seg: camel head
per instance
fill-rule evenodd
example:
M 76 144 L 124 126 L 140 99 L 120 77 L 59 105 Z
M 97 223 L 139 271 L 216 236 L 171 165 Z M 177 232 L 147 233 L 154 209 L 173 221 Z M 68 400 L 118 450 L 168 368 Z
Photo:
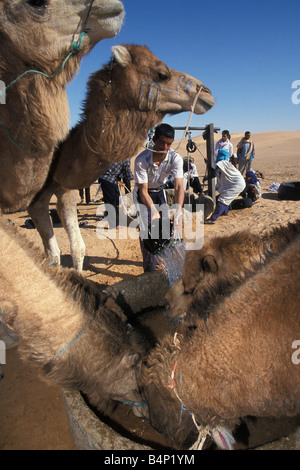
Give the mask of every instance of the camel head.
M 167 316 L 174 318 L 184 318 L 189 307 L 193 299 L 192 292 L 186 292 L 184 286 L 181 276 L 172 286 L 165 296 L 165 299 L 167 303 Z
M 127 87 L 128 100 L 142 111 L 153 111 L 163 115 L 191 111 L 197 93 L 199 93 L 194 109 L 195 114 L 199 115 L 204 113 L 214 106 L 215 102 L 209 89 L 200 81 L 191 76 L 168 67 L 165 63 L 161 61 L 145 46 L 129 45 L 120 45 L 112 47 L 114 58 L 114 62 L 120 65 L 123 70 L 118 69 L 118 71 L 123 77 L 122 81 Z M 119 79 L 115 81 L 119 84 Z M 122 93 L 126 92 L 123 88 Z M 133 93 L 135 101 L 133 102 Z
M 48 63 L 54 59 L 60 59 L 62 55 L 71 50 L 71 43 L 78 41 L 81 32 L 86 33 L 81 41 L 82 49 L 86 54 L 100 39 L 112 37 L 119 32 L 124 16 L 124 9 L 121 1 L 117 0 L 2 0 L 0 4 L 0 36 L 3 49 L 9 47 L 12 54 L 31 64 L 39 64 Z
M 224 237 L 218 236 L 209 239 L 200 250 L 191 250 L 187 251 L 182 275 L 172 286 L 166 295 L 166 300 L 168 304 L 168 316 L 172 317 L 183 318 L 192 311 L 194 302 L 199 310 L 205 310 L 208 305 L 212 305 L 213 300 L 229 292 L 232 286 L 243 281 L 245 275 L 251 271 L 257 263 L 261 264 L 261 242 L 258 236 L 248 231 L 241 231 Z
M 209 287 L 212 281 L 216 282 L 222 262 L 222 258 L 221 253 L 218 257 L 210 247 L 205 246 L 201 249 L 196 251 L 188 251 L 186 254 L 185 262 L 182 275 L 172 286 L 165 296 L 167 303 L 167 313 L 169 317 L 176 318 L 184 318 L 196 297 L 202 293 L 206 292 L 206 287 Z

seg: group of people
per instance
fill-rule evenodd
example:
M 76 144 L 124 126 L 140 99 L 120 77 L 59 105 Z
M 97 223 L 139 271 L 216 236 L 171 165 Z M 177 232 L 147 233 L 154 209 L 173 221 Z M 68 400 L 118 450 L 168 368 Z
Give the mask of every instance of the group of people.
M 231 136 L 228 130 L 222 131 L 222 137 L 217 143 L 215 147 L 215 164 L 216 168 L 211 170 L 208 178 L 217 178 L 216 189 L 219 193 L 216 204 L 216 209 L 210 218 L 204 222 L 207 224 L 214 224 L 217 219 L 222 215 L 228 215 L 231 205 L 236 198 L 241 194 L 245 199 L 242 204 L 239 204 L 240 207 L 248 207 L 256 200 L 260 197 L 260 183 L 252 169 L 252 165 L 255 154 L 255 148 L 249 131 L 245 132 L 244 136 L 237 145 L 237 151 L 236 156 L 233 151 L 233 146 L 230 140 Z
M 201 194 L 203 191 L 193 159 L 184 159 L 171 148 L 175 135 L 173 127 L 168 124 L 164 123 L 156 127 L 152 140 L 154 144 L 140 153 L 135 159 L 134 176 L 130 169 L 130 160 L 120 163 L 113 163 L 107 171 L 99 179 L 102 189 L 105 204 L 110 204 L 116 208 L 116 215 L 115 226 L 118 226 L 118 212 L 120 193 L 119 185 L 124 185 L 122 179 L 126 181 L 125 187 L 130 191 L 130 183 L 134 178 L 136 201 L 139 207 L 143 207 L 146 213 L 145 226 L 146 230 L 155 221 L 163 217 L 158 208 L 167 206 L 164 189 L 171 181 L 174 192 L 176 211 L 174 219 L 176 228 L 180 229 L 182 221 L 182 208 L 184 201 L 184 192 L 188 183 L 195 193 Z M 213 223 L 222 215 L 228 215 L 231 203 L 240 195 L 249 197 L 254 187 L 259 187 L 259 183 L 252 169 L 252 164 L 255 154 L 255 150 L 250 132 L 246 132 L 243 138 L 237 145 L 237 156 L 234 155 L 229 131 L 223 130 L 221 139 L 217 143 L 215 149 L 215 168 L 210 169 L 208 178 L 217 178 L 216 187 L 218 194 L 215 211 L 205 223 Z M 143 236 L 142 225 L 140 221 L 140 240 L 144 271 L 152 271 L 156 269 L 153 257 L 145 248 L 142 240 Z M 255 194 L 257 199 L 258 189 Z

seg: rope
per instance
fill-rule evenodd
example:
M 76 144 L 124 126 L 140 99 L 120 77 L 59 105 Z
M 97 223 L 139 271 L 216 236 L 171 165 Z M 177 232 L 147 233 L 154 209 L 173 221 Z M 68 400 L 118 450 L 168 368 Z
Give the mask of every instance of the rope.
M 58 353 L 55 357 L 58 357 L 59 356 L 71 346 L 75 341 L 81 337 L 86 330 L 87 330 L 88 326 L 86 326 L 71 342 Z
M 182 141 L 188 133 L 189 126 L 191 121 L 198 98 L 203 88 L 204 87 L 199 87 L 199 89 L 195 96 L 193 104 L 191 110 L 189 119 L 185 130 L 182 138 L 177 148 L 178 148 Z
M 95 151 L 90 145 L 87 139 L 86 130 L 86 126 L 87 125 L 83 124 L 83 129 L 85 141 L 88 148 L 91 152 L 97 155 L 101 155 L 102 154 L 98 151 Z M 99 165 L 100 167 L 100 164 Z
M 191 121 L 198 98 L 203 88 L 204 87 L 199 87 L 199 89 L 196 94 L 192 105 L 190 114 L 188 122 L 186 128 L 182 137 L 175 150 L 174 151 L 176 152 L 180 146 L 183 140 L 186 136 L 188 133 L 189 126 Z M 158 151 L 154 150 L 150 147 L 147 145 L 142 147 L 144 148 L 151 151 L 156 153 L 160 153 L 164 154 L 166 152 L 162 151 Z
M 36 70 L 33 69 L 25 71 L 24 73 L 20 75 L 8 85 L 5 87 L 4 91 L 5 91 L 17 82 L 22 78 L 28 74 L 33 73 L 41 75 L 48 79 L 52 79 L 60 73 L 61 73 L 70 57 L 76 52 L 78 52 L 80 48 L 83 36 L 87 33 L 81 32 L 80 36 L 77 42 L 75 43 L 76 42 L 71 43 L 72 48 L 71 52 L 67 55 L 59 69 L 54 74 L 50 75 L 46 74 L 43 72 Z M 0 94 L 4 93 L 1 89 Z
M 67 56 L 64 60 L 61 66 L 57 72 L 51 75 L 48 75 L 43 72 L 36 70 L 28 70 L 24 72 L 24 73 L 20 75 L 8 85 L 6 86 L 4 90 L 0 90 L 0 95 L 16 83 L 22 78 L 28 74 L 33 73 L 41 75 L 48 79 L 52 79 L 60 73 L 61 73 L 70 57 L 80 49 L 82 39 L 85 34 L 86 33 L 82 32 L 77 42 L 72 44 L 73 49 Z M 22 147 L 14 138 L 4 123 L 0 119 L 0 125 L 4 130 L 9 140 L 21 151 L 25 154 L 25 150 Z
M 211 433 L 211 431 L 209 427 L 198 426 L 195 419 L 194 415 L 192 413 L 192 416 L 194 423 L 197 428 L 199 433 L 197 441 L 188 449 L 191 450 L 202 450 L 205 443 L 206 439 Z
M 90 15 L 92 6 L 94 2 L 94 0 L 91 0 L 91 1 L 87 14 L 86 18 L 81 29 L 81 31 L 84 31 L 84 29 Z
M 50 75 L 46 74 L 43 72 L 33 69 L 25 71 L 24 73 L 20 75 L 14 80 L 4 88 L 0 90 L 0 96 L 6 93 L 7 90 L 25 76 L 32 73 L 41 75 L 48 79 L 51 79 L 60 74 L 63 70 L 67 62 L 74 53 L 79 51 L 81 46 L 83 37 L 86 35 L 84 28 L 88 20 L 94 0 L 91 0 L 91 2 L 88 10 L 87 15 L 83 24 L 80 35 L 77 41 L 71 43 L 72 49 L 63 61 L 61 66 L 54 74 Z M 24 149 L 14 139 L 5 125 L 1 120 L 0 124 L 6 133 L 10 141 L 20 150 L 25 153 Z
M 202 450 L 205 443 L 207 437 L 210 436 L 214 441 L 220 449 L 228 450 L 232 450 L 235 441 L 233 437 L 229 431 L 225 428 L 221 426 L 213 427 L 209 425 L 204 426 L 197 423 L 194 413 L 190 412 L 184 405 L 182 400 L 179 396 L 175 388 L 175 374 L 178 363 L 178 360 L 176 360 L 171 374 L 171 383 L 167 386 L 173 390 L 177 398 L 181 404 L 181 408 L 179 424 L 181 423 L 182 415 L 183 411 L 187 411 L 191 416 L 193 420 L 194 424 L 197 429 L 198 433 L 198 437 L 196 442 L 188 450 Z M 176 348 L 180 350 L 180 340 L 176 332 L 173 338 L 173 343 Z M 180 374 L 180 383 L 182 383 L 182 374 Z
M 124 184 L 124 186 L 129 192 L 123 196 L 121 190 L 120 186 L 118 184 L 119 194 L 119 198 L 121 202 L 121 206 L 122 206 L 127 217 L 128 217 L 132 220 L 137 220 L 135 219 L 137 218 L 130 215 L 130 211 L 128 208 L 128 204 L 126 207 L 125 204 L 124 197 L 126 197 L 128 201 L 128 197 L 130 206 L 134 205 L 133 195 L 132 191 L 130 191 Z M 131 202 L 130 200 L 131 198 L 132 200 Z
M 7 128 L 2 121 L 1 117 L 0 120 L 0 125 L 4 130 L 9 140 L 20 150 L 24 153 L 25 153 L 24 149 L 16 142 L 12 136 Z
M 19 76 L 2 90 L 0 90 L 0 95 L 5 92 L 8 88 L 15 84 L 17 81 L 25 76 L 30 73 L 34 73 L 39 74 L 49 79 L 53 78 L 59 74 L 60 73 L 61 73 L 70 57 L 76 52 L 78 52 L 81 46 L 82 40 L 82 38 L 87 34 L 84 32 L 84 28 L 87 22 L 90 15 L 92 6 L 95 0 L 91 0 L 89 8 L 84 22 L 82 26 L 80 35 L 77 41 L 71 43 L 72 48 L 71 52 L 67 55 L 58 71 L 51 75 L 46 74 L 43 72 L 36 70 L 28 70 Z

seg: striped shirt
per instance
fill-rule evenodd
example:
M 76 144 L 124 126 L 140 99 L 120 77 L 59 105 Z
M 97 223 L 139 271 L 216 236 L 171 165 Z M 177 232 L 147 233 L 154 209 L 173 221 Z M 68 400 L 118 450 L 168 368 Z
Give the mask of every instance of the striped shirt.
M 130 168 L 130 159 L 128 159 L 124 161 L 119 163 L 112 163 L 107 171 L 101 175 L 100 174 L 100 178 L 110 182 L 113 183 L 117 183 L 117 181 L 121 178 L 125 176 L 127 176 L 129 180 L 135 179 L 134 178 L 133 174 Z

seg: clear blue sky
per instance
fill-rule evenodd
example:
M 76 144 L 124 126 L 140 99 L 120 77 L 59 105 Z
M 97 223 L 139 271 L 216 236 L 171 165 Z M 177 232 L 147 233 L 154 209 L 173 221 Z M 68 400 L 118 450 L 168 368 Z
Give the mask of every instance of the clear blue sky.
M 215 107 L 205 115 L 193 117 L 190 125 L 202 127 L 211 122 L 222 129 L 227 128 L 232 133 L 248 130 L 254 132 L 300 130 L 300 104 L 292 104 L 292 83 L 300 78 L 299 46 L 300 42 L 300 0 L 253 0 L 249 2 L 234 0 L 223 1 L 213 0 L 209 2 L 201 0 L 123 0 L 126 16 L 122 29 L 116 38 L 103 40 L 82 61 L 79 74 L 68 87 L 68 94 L 71 112 L 71 125 L 75 124 L 79 118 L 81 102 L 84 97 L 88 76 L 111 60 L 111 46 L 124 43 L 146 45 L 160 59 L 170 67 L 187 73 L 199 79 L 210 88 L 216 101 Z M 190 113 L 182 113 L 176 116 L 166 116 L 164 120 L 174 126 L 186 126 Z

